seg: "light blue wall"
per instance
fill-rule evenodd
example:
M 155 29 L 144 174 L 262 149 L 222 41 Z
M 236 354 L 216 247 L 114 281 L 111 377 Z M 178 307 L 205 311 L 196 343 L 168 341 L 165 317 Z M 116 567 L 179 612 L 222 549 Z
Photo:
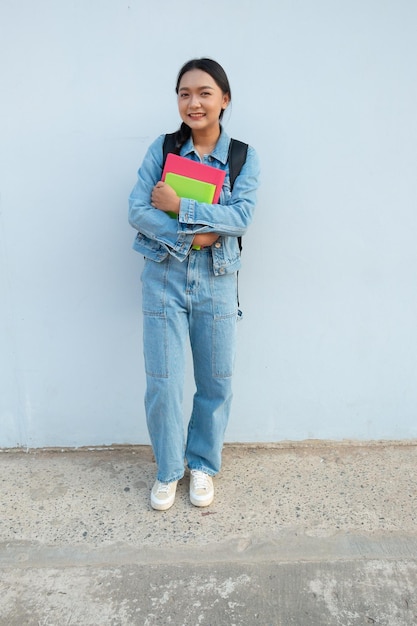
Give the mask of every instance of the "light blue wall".
M 256 221 L 245 238 L 240 288 L 245 320 L 239 325 L 239 351 L 235 381 L 235 400 L 227 441 L 270 441 L 306 439 L 408 439 L 417 437 L 417 37 L 417 3 L 413 0 L 245 0 L 192 5 L 184 0 L 96 0 L 67 2 L 3 0 L 0 5 L 0 291 L 0 446 L 71 446 L 148 442 L 143 409 L 144 378 L 141 351 L 140 274 L 143 260 L 130 249 L 134 234 L 127 223 L 127 198 L 146 148 L 155 136 L 178 126 L 174 86 L 177 69 L 192 56 L 213 56 L 225 66 L 232 84 L 234 102 L 225 124 L 229 133 L 258 147 L 264 171 Z M 193 385 L 189 371 L 185 412 L 189 411 Z

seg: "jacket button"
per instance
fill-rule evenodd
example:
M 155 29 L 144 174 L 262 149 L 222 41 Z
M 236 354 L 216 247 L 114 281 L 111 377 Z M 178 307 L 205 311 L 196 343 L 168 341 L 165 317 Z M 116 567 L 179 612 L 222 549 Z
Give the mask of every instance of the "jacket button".
M 215 245 L 215 248 L 219 248 L 221 247 L 221 243 L 219 242 L 217 242 L 213 245 Z

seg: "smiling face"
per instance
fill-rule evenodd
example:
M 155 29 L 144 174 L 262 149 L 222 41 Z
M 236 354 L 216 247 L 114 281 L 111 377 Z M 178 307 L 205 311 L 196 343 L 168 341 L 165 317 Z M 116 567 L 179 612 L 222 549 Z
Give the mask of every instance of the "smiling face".
M 198 69 L 194 69 L 185 73 L 181 79 L 178 88 L 178 105 L 179 111 L 182 121 L 190 127 L 193 133 L 198 132 L 207 134 L 211 131 L 218 132 L 219 126 L 219 119 L 222 111 L 227 108 L 230 99 L 229 94 L 224 94 L 210 74 Z

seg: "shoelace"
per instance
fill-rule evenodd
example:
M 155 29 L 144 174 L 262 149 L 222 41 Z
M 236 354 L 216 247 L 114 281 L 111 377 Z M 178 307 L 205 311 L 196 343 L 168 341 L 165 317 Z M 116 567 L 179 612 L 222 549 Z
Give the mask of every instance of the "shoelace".
M 194 488 L 197 490 L 201 489 L 204 490 L 208 490 L 210 486 L 209 480 L 208 479 L 208 475 L 201 471 L 197 470 L 191 470 L 192 478 L 193 476 Z
M 165 483 L 159 482 L 158 486 L 157 493 L 168 493 L 169 491 L 170 483 Z

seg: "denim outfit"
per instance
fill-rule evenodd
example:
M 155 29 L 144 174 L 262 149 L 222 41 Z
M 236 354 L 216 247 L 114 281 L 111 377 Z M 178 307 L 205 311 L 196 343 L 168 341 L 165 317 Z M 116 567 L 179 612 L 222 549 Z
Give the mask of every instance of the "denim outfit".
M 185 458 L 190 469 L 200 470 L 212 476 L 220 470 L 224 435 L 229 416 L 232 396 L 231 382 L 234 362 L 238 313 L 237 298 L 237 271 L 241 265 L 237 237 L 244 234 L 253 217 L 259 173 L 258 158 L 253 148 L 249 146 L 247 159 L 230 192 L 227 159 L 230 139 L 223 129 L 213 152 L 202 159 L 195 150 L 191 137 L 181 148 L 181 155 L 227 171 L 218 205 L 206 204 L 182 197 L 178 219 L 173 219 L 150 205 L 151 190 L 161 177 L 163 135 L 156 139 L 149 148 L 138 173 L 138 179 L 129 199 L 129 222 L 138 232 L 133 247 L 146 258 L 142 276 L 142 303 L 144 319 L 144 353 L 147 384 L 145 403 L 148 428 L 158 468 L 157 478 L 162 482 L 171 482 L 183 478 Z M 185 439 L 182 407 L 186 341 L 191 343 L 196 389 L 191 417 Z M 195 233 L 217 232 L 220 238 L 211 246 L 198 251 L 191 248 Z

